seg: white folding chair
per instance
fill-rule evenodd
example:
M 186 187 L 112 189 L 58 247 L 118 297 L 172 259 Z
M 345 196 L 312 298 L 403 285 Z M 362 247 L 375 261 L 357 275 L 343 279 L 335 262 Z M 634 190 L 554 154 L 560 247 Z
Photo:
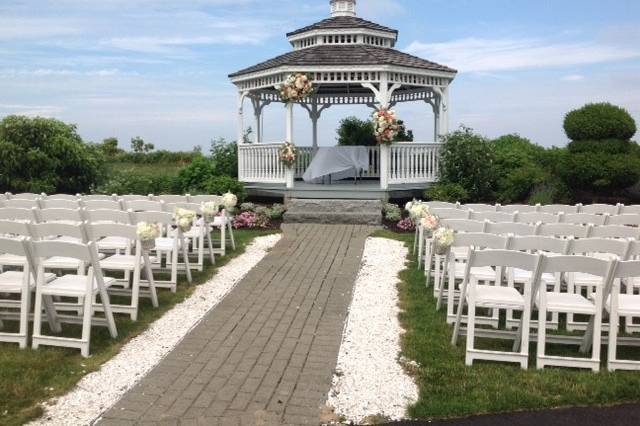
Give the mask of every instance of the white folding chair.
M 41 200 L 62 200 L 73 201 L 77 202 L 81 197 L 81 195 L 77 194 L 74 195 L 70 194 L 51 194 L 53 195 L 49 195 L 43 196 L 42 195 Z
M 532 225 L 524 223 L 506 222 L 495 223 L 491 222 L 487 222 L 484 232 L 492 234 L 503 235 L 507 235 L 511 234 L 515 236 L 529 236 L 537 234 L 537 225 Z
M 610 291 L 605 291 L 604 298 L 604 306 L 609 315 L 608 354 L 607 367 L 609 371 L 622 370 L 640 370 L 640 361 L 635 360 L 621 359 L 619 357 L 617 349 L 619 343 L 618 338 L 620 326 L 620 317 L 626 317 L 627 322 L 640 317 L 640 295 L 632 294 L 622 294 L 620 288 L 622 282 L 629 283 L 629 282 L 640 281 L 640 261 L 635 260 L 633 261 L 622 261 L 617 263 L 613 276 L 613 280 L 610 281 Z M 625 342 L 621 342 L 623 346 Z
M 189 283 L 192 283 L 191 270 L 189 264 L 188 250 L 181 231 L 173 232 L 173 221 L 172 214 L 167 212 L 147 211 L 140 212 L 131 212 L 134 224 L 143 222 L 150 223 L 154 223 L 160 226 L 162 234 L 159 238 L 156 238 L 154 252 L 156 253 L 155 262 L 152 262 L 153 269 L 164 272 L 170 272 L 170 276 L 169 280 L 155 280 L 155 284 L 157 288 L 168 288 L 175 293 L 177 289 L 177 282 L 179 267 L 181 272 L 185 272 Z M 179 265 L 179 252 L 182 251 L 184 263 Z M 166 259 L 166 267 L 162 267 L 162 260 L 164 256 Z
M 607 224 L 612 225 L 637 226 L 636 227 L 640 226 L 640 214 L 621 214 L 623 215 L 610 216 Z
M 471 219 L 470 214 L 471 216 L 471 211 L 466 209 L 442 208 L 431 208 L 431 213 L 434 214 L 441 219 Z
M 82 198 L 82 202 L 93 201 L 105 200 L 109 201 L 109 200 L 113 201 L 117 200 L 115 195 L 95 194 L 92 194 L 88 195 L 83 195 Z
M 590 237 L 599 238 L 633 239 L 640 239 L 640 228 L 633 227 L 621 225 L 605 225 L 603 226 L 596 226 L 592 228 L 591 232 Z
M 579 205 L 555 204 L 548 205 L 541 205 L 538 210 L 539 212 L 556 214 L 561 213 L 577 213 L 579 209 Z
M 622 204 L 613 205 L 607 204 L 593 204 L 589 205 L 581 205 L 579 211 L 580 213 L 597 214 L 602 215 L 606 214 L 611 215 L 616 215 L 620 214 L 623 206 Z
M 538 224 L 536 223 L 547 224 L 551 224 L 560 222 L 562 214 L 547 213 L 539 212 L 519 212 L 516 217 L 516 222 L 521 223 Z
M 73 209 L 61 208 L 47 208 L 38 210 L 35 212 L 36 220 L 39 223 L 47 222 L 48 223 L 54 223 L 79 224 L 84 221 L 83 213 L 80 208 Z
M 17 194 L 12 194 L 9 198 L 8 196 L 9 199 L 22 200 L 30 200 L 34 201 L 38 200 L 44 196 L 46 196 L 46 194 L 25 193 L 19 193 Z
M 23 222 L 17 222 L 10 220 L 0 220 L 0 235 L 4 238 L 10 238 L 14 239 L 19 238 L 28 238 L 31 234 L 31 229 L 29 223 Z M 0 248 L 0 273 L 7 267 L 21 267 L 28 259 L 23 255 L 16 255 L 9 252 L 3 252 Z
M 621 205 L 621 208 L 619 214 L 640 214 L 640 205 Z
M 31 244 L 34 258 L 38 265 L 32 346 L 36 350 L 40 345 L 69 347 L 80 349 L 83 357 L 89 357 L 91 328 L 93 323 L 107 326 L 112 338 L 117 338 L 117 329 L 112 313 L 107 289 L 115 280 L 103 276 L 100 266 L 95 246 L 91 241 L 87 244 L 62 241 L 35 241 Z M 72 319 L 82 324 L 82 331 L 80 339 L 76 338 L 44 335 L 41 328 L 42 316 L 42 305 L 44 297 L 68 297 L 82 299 L 83 307 L 80 317 Z M 65 275 L 48 282 L 44 278 L 44 260 L 60 255 L 69 258 L 73 258 L 84 264 L 90 265 L 89 269 L 87 274 Z M 97 318 L 93 315 L 98 305 L 104 314 L 104 318 Z M 100 295 L 100 303 L 96 305 L 93 300 Z M 55 313 L 53 322 L 62 319 Z
M 187 247 L 191 248 L 190 253 L 195 255 L 198 260 L 194 263 L 190 263 L 191 267 L 199 271 L 204 271 L 205 240 L 207 243 L 207 249 L 211 263 L 214 264 L 215 260 L 214 246 L 211 237 L 211 229 L 204 221 L 201 211 L 201 204 L 181 202 L 179 203 L 167 203 L 166 207 L 168 211 L 173 212 L 178 208 L 190 210 L 200 214 L 200 218 L 194 221 L 192 228 L 187 232 L 183 233 Z
M 583 256 L 561 256 L 549 257 L 543 255 L 540 272 L 554 274 L 569 274 L 577 273 L 588 274 L 598 277 L 599 282 L 596 286 L 595 296 L 589 298 L 577 293 L 549 291 L 541 286 L 534 293 L 534 297 L 538 310 L 537 362 L 537 368 L 542 369 L 546 366 L 559 366 L 591 369 L 599 372 L 600 364 L 600 359 L 603 303 L 602 297 L 604 289 L 612 278 L 616 262 L 615 259 L 608 261 L 596 258 Z M 589 339 L 592 350 L 591 357 L 576 357 L 548 355 L 546 351 L 547 335 L 546 319 L 549 312 L 579 314 L 592 317 L 593 332 Z M 573 340 L 568 344 L 577 344 Z
M 13 208 L 28 209 L 39 208 L 39 204 L 38 199 L 18 199 L 12 198 L 3 202 L 3 208 Z
M 11 220 L 9 221 L 28 223 L 36 220 L 36 209 L 34 208 L 29 209 L 21 208 L 0 208 L 0 220 Z
M 135 212 L 142 211 L 167 211 L 166 208 L 165 203 L 160 201 L 142 200 L 124 200 L 124 208 Z
M 46 198 L 48 199 L 42 199 L 38 201 L 40 209 L 78 209 L 80 206 L 79 200 L 55 199 Z
M 440 290 L 437 295 L 437 309 L 441 308 L 443 300 L 446 294 L 447 314 L 447 323 L 454 323 L 456 319 L 455 307 L 460 297 L 459 285 L 463 282 L 466 270 L 465 264 L 470 248 L 481 249 L 507 249 L 509 244 L 509 237 L 495 235 L 484 233 L 460 233 L 455 235 L 454 242 L 451 249 L 444 262 L 445 266 L 446 276 L 443 272 L 440 282 L 436 281 L 440 288 Z M 471 272 L 479 281 L 487 282 L 500 283 L 503 271 L 499 270 L 494 270 L 489 267 L 481 267 L 477 268 L 473 268 Z M 479 323 L 491 325 L 494 328 L 498 326 L 498 312 L 494 311 L 490 317 L 477 318 Z M 455 247 L 460 251 L 467 250 L 463 258 L 457 257 Z M 444 283 L 445 279 L 447 283 L 446 292 L 444 289 Z
M 152 195 L 151 197 L 153 201 L 162 201 L 168 204 L 181 203 L 189 203 L 189 195 L 158 195 L 156 196 Z
M 538 226 L 538 235 L 547 236 L 552 236 L 560 238 L 587 238 L 590 234 L 592 227 L 591 225 L 583 226 L 583 225 L 563 223 L 543 223 Z
M 468 306 L 466 336 L 466 349 L 465 364 L 471 366 L 476 359 L 519 363 L 524 370 L 528 367 L 529 335 L 531 311 L 532 288 L 539 275 L 539 267 L 542 257 L 538 255 L 506 250 L 478 250 L 472 249 L 467 260 L 465 274 L 461 288 L 461 301 L 458 308 L 452 343 L 457 344 L 458 336 L 462 319 L 462 312 L 465 302 Z M 517 310 L 522 312 L 520 327 L 514 342 L 514 351 L 510 352 L 505 351 L 481 350 L 475 348 L 475 334 L 476 312 L 477 308 L 489 309 L 494 311 L 505 310 Z M 487 268 L 501 270 L 512 268 L 528 271 L 532 277 L 530 281 L 524 283 L 522 294 L 513 287 L 503 287 L 499 277 L 494 285 L 479 285 L 479 278 L 472 272 L 477 268 Z
M 465 203 L 464 208 L 471 210 L 475 212 L 495 212 L 499 210 L 500 205 L 494 205 L 477 203 L 475 204 L 466 204 Z
M 427 201 L 422 203 L 426 204 L 430 209 L 457 209 L 461 208 L 461 207 L 460 203 L 454 203 L 439 201 Z
M 601 226 L 606 224 L 609 217 L 609 214 L 601 214 L 579 213 L 571 213 L 569 214 L 564 214 L 561 219 L 563 223 L 577 224 L 582 225 L 587 225 L 589 224 L 597 226 Z
M 135 201 L 143 201 L 145 200 L 150 201 L 150 197 L 147 195 L 141 195 L 131 194 L 121 195 L 113 194 L 113 198 L 116 199 L 120 199 L 124 201 L 124 202 Z
M 112 277 L 117 280 L 110 288 L 109 293 L 121 296 L 130 296 L 130 305 L 112 304 L 112 312 L 129 314 L 133 321 L 137 320 L 138 314 L 139 299 L 141 295 L 150 297 L 154 307 L 158 307 L 158 300 L 151 265 L 151 261 L 147 253 L 143 251 L 137 236 L 137 228 L 131 225 L 112 223 L 87 224 L 87 231 L 91 241 L 95 242 L 110 237 L 117 237 L 128 241 L 127 247 L 123 253 L 117 253 L 98 261 L 103 271 L 116 272 L 123 272 L 123 278 Z M 146 277 L 144 284 L 141 279 L 141 271 L 144 266 Z M 148 291 L 141 291 L 141 285 L 148 287 Z
M 540 206 L 539 204 L 534 205 L 516 204 L 512 204 L 510 205 L 501 205 L 498 211 L 510 213 L 516 213 L 514 212 L 523 213 L 528 213 L 537 212 Z
M 487 211 L 477 212 L 472 210 L 470 218 L 474 220 L 480 220 L 482 221 L 487 220 L 493 222 L 514 222 L 517 214 L 516 212 L 512 213 L 491 211 Z
M 35 241 L 50 241 L 54 240 L 61 241 L 79 243 L 87 243 L 86 231 L 83 223 L 74 224 L 55 222 L 45 222 L 30 225 L 31 238 Z M 46 259 L 42 260 L 42 266 L 47 270 L 75 270 L 78 275 L 83 275 L 86 267 L 85 263 L 75 257 L 68 257 L 61 254 L 58 254 Z
M 88 210 L 122 210 L 122 206 L 121 202 L 117 200 L 110 199 L 108 200 L 83 200 L 81 203 L 84 208 Z
M 232 249 L 236 249 L 235 239 L 233 231 L 233 217 L 228 213 L 226 209 L 222 209 L 220 215 L 215 218 L 211 225 L 212 228 L 220 230 L 220 248 L 213 250 L 223 256 L 226 255 L 226 248 L 227 238 L 230 241 Z M 189 202 L 192 203 L 200 204 L 212 201 L 222 205 L 222 197 L 217 195 L 189 195 Z

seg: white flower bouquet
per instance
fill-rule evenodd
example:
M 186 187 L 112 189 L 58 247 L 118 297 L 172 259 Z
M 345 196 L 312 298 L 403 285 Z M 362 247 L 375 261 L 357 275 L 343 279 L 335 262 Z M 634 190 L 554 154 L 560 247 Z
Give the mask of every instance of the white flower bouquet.
M 430 208 L 424 203 L 417 201 L 412 202 L 408 211 L 411 218 L 414 223 L 419 223 L 421 219 L 430 215 Z
M 279 90 L 282 100 L 287 103 L 302 100 L 314 92 L 314 89 L 311 78 L 305 73 L 296 73 L 288 76 L 284 83 L 280 85 Z
M 439 227 L 439 228 L 435 230 L 433 234 L 434 244 L 434 249 L 436 254 L 440 255 L 444 255 L 448 253 L 454 241 L 455 237 L 454 231 L 451 229 L 443 227 Z
M 201 204 L 201 209 L 203 216 L 205 222 L 208 223 L 213 222 L 219 211 L 220 206 L 217 202 L 213 201 L 209 201 Z
M 196 212 L 191 210 L 180 208 L 176 208 L 173 217 L 176 224 L 182 232 L 188 232 L 192 228 L 193 222 L 196 216 Z
M 238 201 L 237 196 L 229 192 L 228 192 L 222 196 L 222 203 L 227 210 L 233 209 L 237 204 Z
M 377 142 L 380 144 L 390 145 L 394 140 L 400 128 L 395 111 L 382 108 L 373 113 L 373 118 L 374 132 Z
M 296 160 L 298 151 L 296 146 L 292 143 L 287 141 L 284 145 L 279 151 L 279 158 L 282 163 L 287 167 L 294 167 Z
M 137 237 L 141 242 L 143 250 L 152 250 L 155 246 L 155 241 L 160 235 L 160 229 L 159 225 L 154 223 L 140 222 L 137 226 Z

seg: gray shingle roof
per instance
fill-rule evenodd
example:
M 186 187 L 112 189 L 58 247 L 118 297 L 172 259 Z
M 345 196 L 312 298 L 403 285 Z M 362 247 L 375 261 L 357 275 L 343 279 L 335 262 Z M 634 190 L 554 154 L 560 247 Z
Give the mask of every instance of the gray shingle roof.
M 363 28 L 387 32 L 398 33 L 398 31 L 357 17 L 345 16 L 338 16 L 329 18 L 305 27 L 294 31 L 287 34 L 288 37 L 309 31 L 323 29 L 342 29 Z
M 262 71 L 281 66 L 363 65 L 394 65 L 420 69 L 456 73 L 454 69 L 393 49 L 366 45 L 320 45 L 304 49 L 293 51 L 239 71 L 229 75 L 231 78 L 250 73 Z

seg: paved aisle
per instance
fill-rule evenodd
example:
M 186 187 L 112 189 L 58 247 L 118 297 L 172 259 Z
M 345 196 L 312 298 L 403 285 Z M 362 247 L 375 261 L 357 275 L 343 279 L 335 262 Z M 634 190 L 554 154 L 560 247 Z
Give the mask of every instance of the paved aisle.
M 122 424 L 179 424 L 226 425 L 319 424 L 321 407 L 325 404 L 337 358 L 344 323 L 367 236 L 373 227 L 353 225 L 304 225 L 284 224 L 282 239 L 274 248 L 176 348 L 118 403 L 104 414 L 101 425 Z

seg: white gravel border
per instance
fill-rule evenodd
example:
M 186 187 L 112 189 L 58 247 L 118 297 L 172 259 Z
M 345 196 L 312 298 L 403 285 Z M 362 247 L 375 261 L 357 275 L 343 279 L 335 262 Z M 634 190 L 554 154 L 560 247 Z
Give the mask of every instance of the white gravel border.
M 418 388 L 398 362 L 400 350 L 400 336 L 403 332 L 398 319 L 399 308 L 397 286 L 399 282 L 398 273 L 404 269 L 408 251 L 402 242 L 381 238 L 369 238 L 366 242 L 361 267 L 355 283 L 354 293 L 339 353 L 337 368 L 329 394 L 328 403 L 339 415 L 345 416 L 348 420 L 359 424 L 368 416 L 381 415 L 396 421 L 404 418 L 407 406 L 417 400 Z
M 127 343 L 117 355 L 103 365 L 101 369 L 84 377 L 71 392 L 46 404 L 43 417 L 31 423 L 33 425 L 88 425 L 114 404 L 166 355 L 170 350 L 174 348 L 191 329 L 234 288 L 237 283 L 254 267 L 282 237 L 278 234 L 256 238 L 247 248 L 245 252 L 219 269 L 210 281 L 197 287 L 193 295 L 183 302 L 177 305 L 156 321 L 143 333 Z

